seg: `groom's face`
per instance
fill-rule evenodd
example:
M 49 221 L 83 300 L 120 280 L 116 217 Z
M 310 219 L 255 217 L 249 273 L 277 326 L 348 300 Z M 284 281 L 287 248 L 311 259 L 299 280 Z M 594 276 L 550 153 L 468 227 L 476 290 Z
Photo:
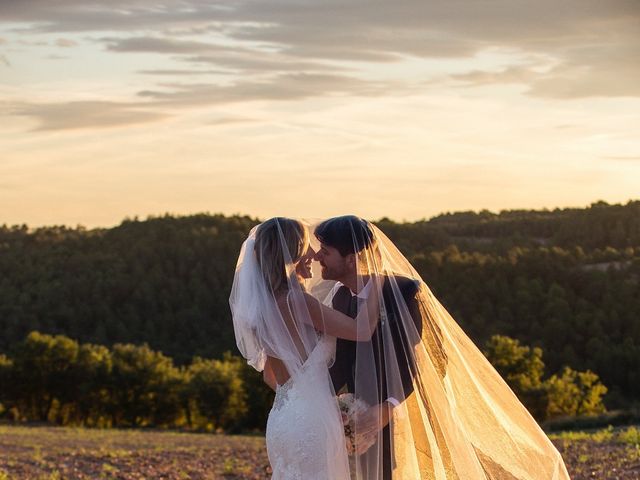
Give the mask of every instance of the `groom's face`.
M 328 280 L 341 280 L 349 271 L 349 266 L 348 257 L 343 257 L 337 249 L 321 242 L 320 248 L 314 258 L 321 264 L 321 274 L 323 279 Z

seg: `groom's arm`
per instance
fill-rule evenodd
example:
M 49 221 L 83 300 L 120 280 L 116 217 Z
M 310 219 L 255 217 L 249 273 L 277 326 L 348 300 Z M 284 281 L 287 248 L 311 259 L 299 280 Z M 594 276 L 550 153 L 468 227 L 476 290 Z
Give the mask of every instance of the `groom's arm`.
M 404 396 L 405 400 L 414 390 L 414 384 L 413 380 L 417 372 L 415 353 L 415 346 L 420 343 L 422 335 L 423 321 L 418 299 L 419 291 L 419 284 L 415 281 L 411 281 L 403 294 L 410 322 L 401 322 L 397 331 L 399 337 L 396 348 L 400 348 L 399 357 L 400 371 L 402 382 Z
M 398 283 L 406 308 L 401 305 L 395 305 L 396 321 L 390 327 L 394 348 L 397 368 L 400 379 L 400 385 L 396 384 L 391 388 L 384 382 L 385 387 L 383 397 L 385 401 L 378 405 L 374 406 L 372 411 L 368 413 L 371 417 L 371 423 L 376 417 L 379 423 L 378 428 L 384 428 L 389 422 L 394 408 L 399 407 L 404 400 L 413 393 L 414 389 L 413 379 L 416 374 L 415 356 L 413 352 L 416 344 L 420 342 L 423 322 L 418 302 L 419 282 L 406 278 L 399 278 Z M 409 319 L 405 318 L 408 312 Z
M 414 392 L 414 378 L 417 373 L 414 351 L 415 347 L 422 339 L 422 331 L 426 320 L 423 316 L 419 301 L 420 284 L 416 281 L 406 278 L 399 278 L 398 283 L 407 310 L 398 305 L 395 313 L 400 317 L 390 326 L 399 375 L 401 384 L 396 384 L 391 388 L 384 382 L 383 402 L 371 407 L 360 416 L 360 429 L 374 434 L 388 425 L 392 417 L 394 408 L 399 407 L 402 403 L 398 398 L 405 400 Z M 410 323 L 406 321 L 406 312 L 410 317 Z
M 414 390 L 414 384 L 413 380 L 417 372 L 414 349 L 421 339 L 423 321 L 418 301 L 419 284 L 414 280 L 406 278 L 397 278 L 399 289 L 402 295 L 402 304 L 398 305 L 394 295 L 390 292 L 386 303 L 393 311 L 393 320 L 389 325 L 395 358 L 385 362 L 388 371 L 384 373 L 392 383 L 383 382 L 384 390 L 382 396 L 391 407 L 398 407 Z

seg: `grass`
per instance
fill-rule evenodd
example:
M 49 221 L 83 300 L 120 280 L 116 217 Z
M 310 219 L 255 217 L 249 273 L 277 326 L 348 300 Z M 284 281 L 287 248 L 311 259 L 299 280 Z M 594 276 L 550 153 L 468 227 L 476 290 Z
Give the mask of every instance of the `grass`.
M 640 480 L 640 430 L 637 426 L 619 427 L 609 426 L 605 428 L 576 431 L 569 431 L 550 434 L 549 437 L 558 448 L 564 459 L 572 480 L 593 479 Z
M 586 440 L 598 443 L 611 442 L 621 444 L 640 445 L 640 429 L 635 426 L 624 427 L 615 429 L 613 426 L 608 426 L 607 428 L 588 431 L 570 431 L 550 434 L 549 437 L 552 439 L 577 441 L 582 440 Z
M 232 436 L 159 431 L 127 430 L 105 430 L 56 427 L 0 426 L 0 480 L 29 479 L 47 480 L 88 479 L 143 479 L 160 478 L 168 480 L 198 479 L 202 480 L 223 479 L 246 479 L 255 480 L 269 478 L 270 474 L 263 438 L 247 436 Z
M 271 477 L 263 438 L 254 436 L 235 436 L 140 430 L 107 430 L 38 426 L 37 427 L 0 425 L 0 480 L 18 480 L 22 479 L 51 480 L 118 479 L 126 480 L 160 478 L 167 480 L 205 480 L 224 479 L 263 480 Z M 601 479 L 640 480 L 640 428 L 636 426 L 626 427 L 609 427 L 604 428 L 553 433 L 548 436 L 563 456 L 572 480 Z

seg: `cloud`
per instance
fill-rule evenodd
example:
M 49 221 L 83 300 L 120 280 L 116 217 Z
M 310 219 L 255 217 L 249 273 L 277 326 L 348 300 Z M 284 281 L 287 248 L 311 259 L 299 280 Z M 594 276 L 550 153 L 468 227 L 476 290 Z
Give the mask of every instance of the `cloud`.
M 284 101 L 330 95 L 334 96 L 347 95 L 377 96 L 386 91 L 386 86 L 351 77 L 336 75 L 306 74 L 282 74 L 263 81 L 243 81 L 232 85 L 224 86 L 208 84 L 170 84 L 165 86 L 170 91 L 149 90 L 138 92 L 139 96 L 153 101 L 155 105 L 185 106 L 233 103 L 262 100 Z
M 127 126 L 158 121 L 168 117 L 168 115 L 160 112 L 152 111 L 142 105 L 102 101 L 74 101 L 63 103 L 31 104 L 14 105 L 11 109 L 13 114 L 32 118 L 38 122 L 38 126 L 33 130 L 42 131 L 71 130 L 89 128 L 103 128 Z
M 80 0 L 62 0 L 52 6 L 48 0 L 22 0 L 3 7 L 0 17 L 6 21 L 33 22 L 33 29 L 44 31 L 157 31 L 181 29 L 185 31 L 218 32 L 231 38 L 256 40 L 276 43 L 303 54 L 311 51 L 334 58 L 338 55 L 394 55 L 398 53 L 421 55 L 465 55 L 488 45 L 534 46 L 545 47 L 613 36 L 636 31 L 640 6 L 637 2 L 622 0 L 568 0 L 559 4 L 552 0 L 541 0 L 537 2 L 514 2 L 510 0 L 496 0 L 489 2 L 458 1 L 400 0 L 393 2 L 374 0 L 348 2 L 328 0 L 320 4 L 307 0 L 241 0 L 221 4 L 192 0 L 169 0 L 161 4 L 150 0 L 95 0 L 90 3 Z M 607 33 L 613 27 L 617 31 Z
M 548 72 L 534 77 L 530 83 L 530 89 L 528 93 L 533 96 L 564 99 L 591 97 L 633 97 L 640 96 L 640 63 L 629 60 L 633 58 L 640 58 L 640 43 L 629 45 L 610 45 L 582 49 L 567 54 L 567 59 Z
M 290 74 L 277 75 L 260 80 L 248 80 L 225 86 L 213 84 L 179 84 L 171 83 L 163 85 L 164 90 L 147 90 L 138 92 L 138 96 L 145 99 L 139 102 L 81 101 L 54 103 L 24 103 L 16 105 L 9 109 L 10 114 L 29 117 L 38 123 L 34 131 L 51 131 L 119 127 L 160 121 L 170 116 L 163 111 L 166 107 L 184 107 L 238 103 L 264 100 L 287 101 L 322 96 L 362 95 L 371 96 L 382 95 L 386 90 L 386 86 L 348 76 L 315 74 Z M 209 121 L 208 125 L 226 125 L 234 123 L 255 121 L 254 119 L 239 117 L 228 117 Z
M 339 67 L 320 62 L 306 61 L 302 60 L 298 57 L 280 53 L 249 48 L 167 38 L 149 37 L 131 37 L 127 38 L 104 38 L 100 40 L 107 44 L 107 49 L 116 52 L 139 53 L 151 53 L 181 55 L 184 61 L 195 64 L 208 64 L 243 72 L 272 72 L 293 71 L 297 72 L 312 71 L 346 71 L 348 67 Z
M 294 58 L 284 55 L 259 53 L 236 53 L 232 55 L 226 53 L 219 55 L 202 55 L 185 58 L 185 61 L 196 64 L 208 64 L 231 69 L 236 72 L 253 73 L 297 72 L 299 73 L 308 72 L 345 72 L 354 70 L 346 67 L 342 67 L 324 64 L 317 62 L 303 61 L 298 58 Z
M 33 41 L 35 40 L 18 40 L 18 44 L 23 46 L 34 47 L 43 47 L 48 46 L 48 42 L 43 40 Z
M 224 117 L 204 122 L 208 125 L 217 126 L 221 126 L 242 123 L 252 123 L 257 120 L 253 118 L 243 117 Z
M 481 86 L 499 83 L 507 84 L 511 83 L 522 84 L 528 84 L 538 73 L 533 70 L 529 67 L 519 66 L 513 66 L 498 71 L 478 70 L 474 70 L 466 73 L 451 75 L 449 78 L 466 86 Z
M 601 158 L 603 158 L 609 160 L 619 161 L 626 162 L 640 162 L 640 156 L 605 156 Z
M 475 70 L 462 74 L 450 75 L 450 79 L 464 86 L 473 87 L 495 84 L 521 84 L 530 87 L 525 91 L 527 95 L 544 98 L 569 99 L 591 97 L 631 97 L 640 96 L 640 63 L 627 60 L 633 58 L 640 58 L 640 43 L 622 46 L 607 45 L 578 49 L 566 53 L 564 61 L 556 61 L 554 65 L 550 65 L 548 60 L 539 59 L 539 64 L 516 65 L 497 70 Z
M 77 42 L 73 40 L 64 38 L 58 38 L 55 43 L 57 47 L 67 48 L 77 46 Z
M 146 52 L 170 54 L 188 54 L 204 53 L 225 52 L 230 48 L 228 47 L 203 42 L 179 40 L 175 39 L 152 37 L 131 37 L 129 38 L 104 38 L 100 40 L 107 43 L 107 49 L 112 51 L 121 52 Z
M 223 20 L 228 17 L 229 8 L 195 0 L 190 1 L 170 0 L 162 4 L 149 0 L 95 0 L 88 2 L 81 0 L 61 0 L 54 3 L 47 0 L 23 0 L 19 2 L 4 2 L 0 17 L 5 22 L 25 23 L 31 25 L 23 28 L 27 31 L 44 33 L 152 30 L 193 24 L 197 25 L 207 21 Z
M 170 0 L 160 3 L 150 0 L 62 0 L 52 5 L 49 0 L 24 0 L 3 6 L 0 17 L 5 22 L 19 22 L 32 32 L 109 32 L 110 37 L 100 39 L 110 51 L 120 54 L 140 52 L 163 54 L 194 64 L 206 64 L 229 69 L 241 75 L 291 73 L 330 74 L 346 70 L 345 61 L 357 74 L 358 62 L 390 64 L 409 58 L 434 59 L 465 59 L 487 50 L 502 50 L 523 58 L 535 56 L 547 58 L 554 68 L 544 72 L 530 65 L 506 65 L 499 71 L 475 70 L 450 78 L 454 85 L 469 87 L 494 83 L 521 83 L 530 96 L 564 99 L 598 96 L 640 96 L 640 73 L 638 65 L 640 2 L 629 0 L 581 0 L 521 2 L 510 0 L 475 1 L 467 0 L 436 1 L 432 0 L 356 0 L 350 2 L 327 0 L 320 3 L 309 0 L 239 0 L 221 3 L 198 0 Z
M 0 55 L 0 65 L 2 65 L 6 67 L 10 67 L 11 65 L 8 59 L 5 55 Z
M 146 70 L 140 70 L 135 73 L 146 75 L 175 76 L 176 77 L 198 75 L 228 75 L 232 72 L 230 72 L 219 70 L 210 70 L 166 69 L 150 69 Z

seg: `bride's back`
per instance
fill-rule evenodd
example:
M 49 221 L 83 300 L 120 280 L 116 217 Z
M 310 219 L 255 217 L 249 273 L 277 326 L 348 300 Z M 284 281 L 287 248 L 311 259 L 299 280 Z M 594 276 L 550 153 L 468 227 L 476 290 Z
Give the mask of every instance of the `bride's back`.
M 310 325 L 308 312 L 304 298 L 304 290 L 296 274 L 296 264 L 307 250 L 309 243 L 308 231 L 302 223 L 292 219 L 277 217 L 264 222 L 256 228 L 254 250 L 257 262 L 266 290 L 266 295 L 271 297 L 274 308 L 264 310 L 265 329 L 264 336 L 267 344 L 273 344 L 272 352 L 267 352 L 267 362 L 266 368 L 270 368 L 278 384 L 283 384 L 288 380 L 296 367 L 302 366 L 317 343 L 317 335 Z

